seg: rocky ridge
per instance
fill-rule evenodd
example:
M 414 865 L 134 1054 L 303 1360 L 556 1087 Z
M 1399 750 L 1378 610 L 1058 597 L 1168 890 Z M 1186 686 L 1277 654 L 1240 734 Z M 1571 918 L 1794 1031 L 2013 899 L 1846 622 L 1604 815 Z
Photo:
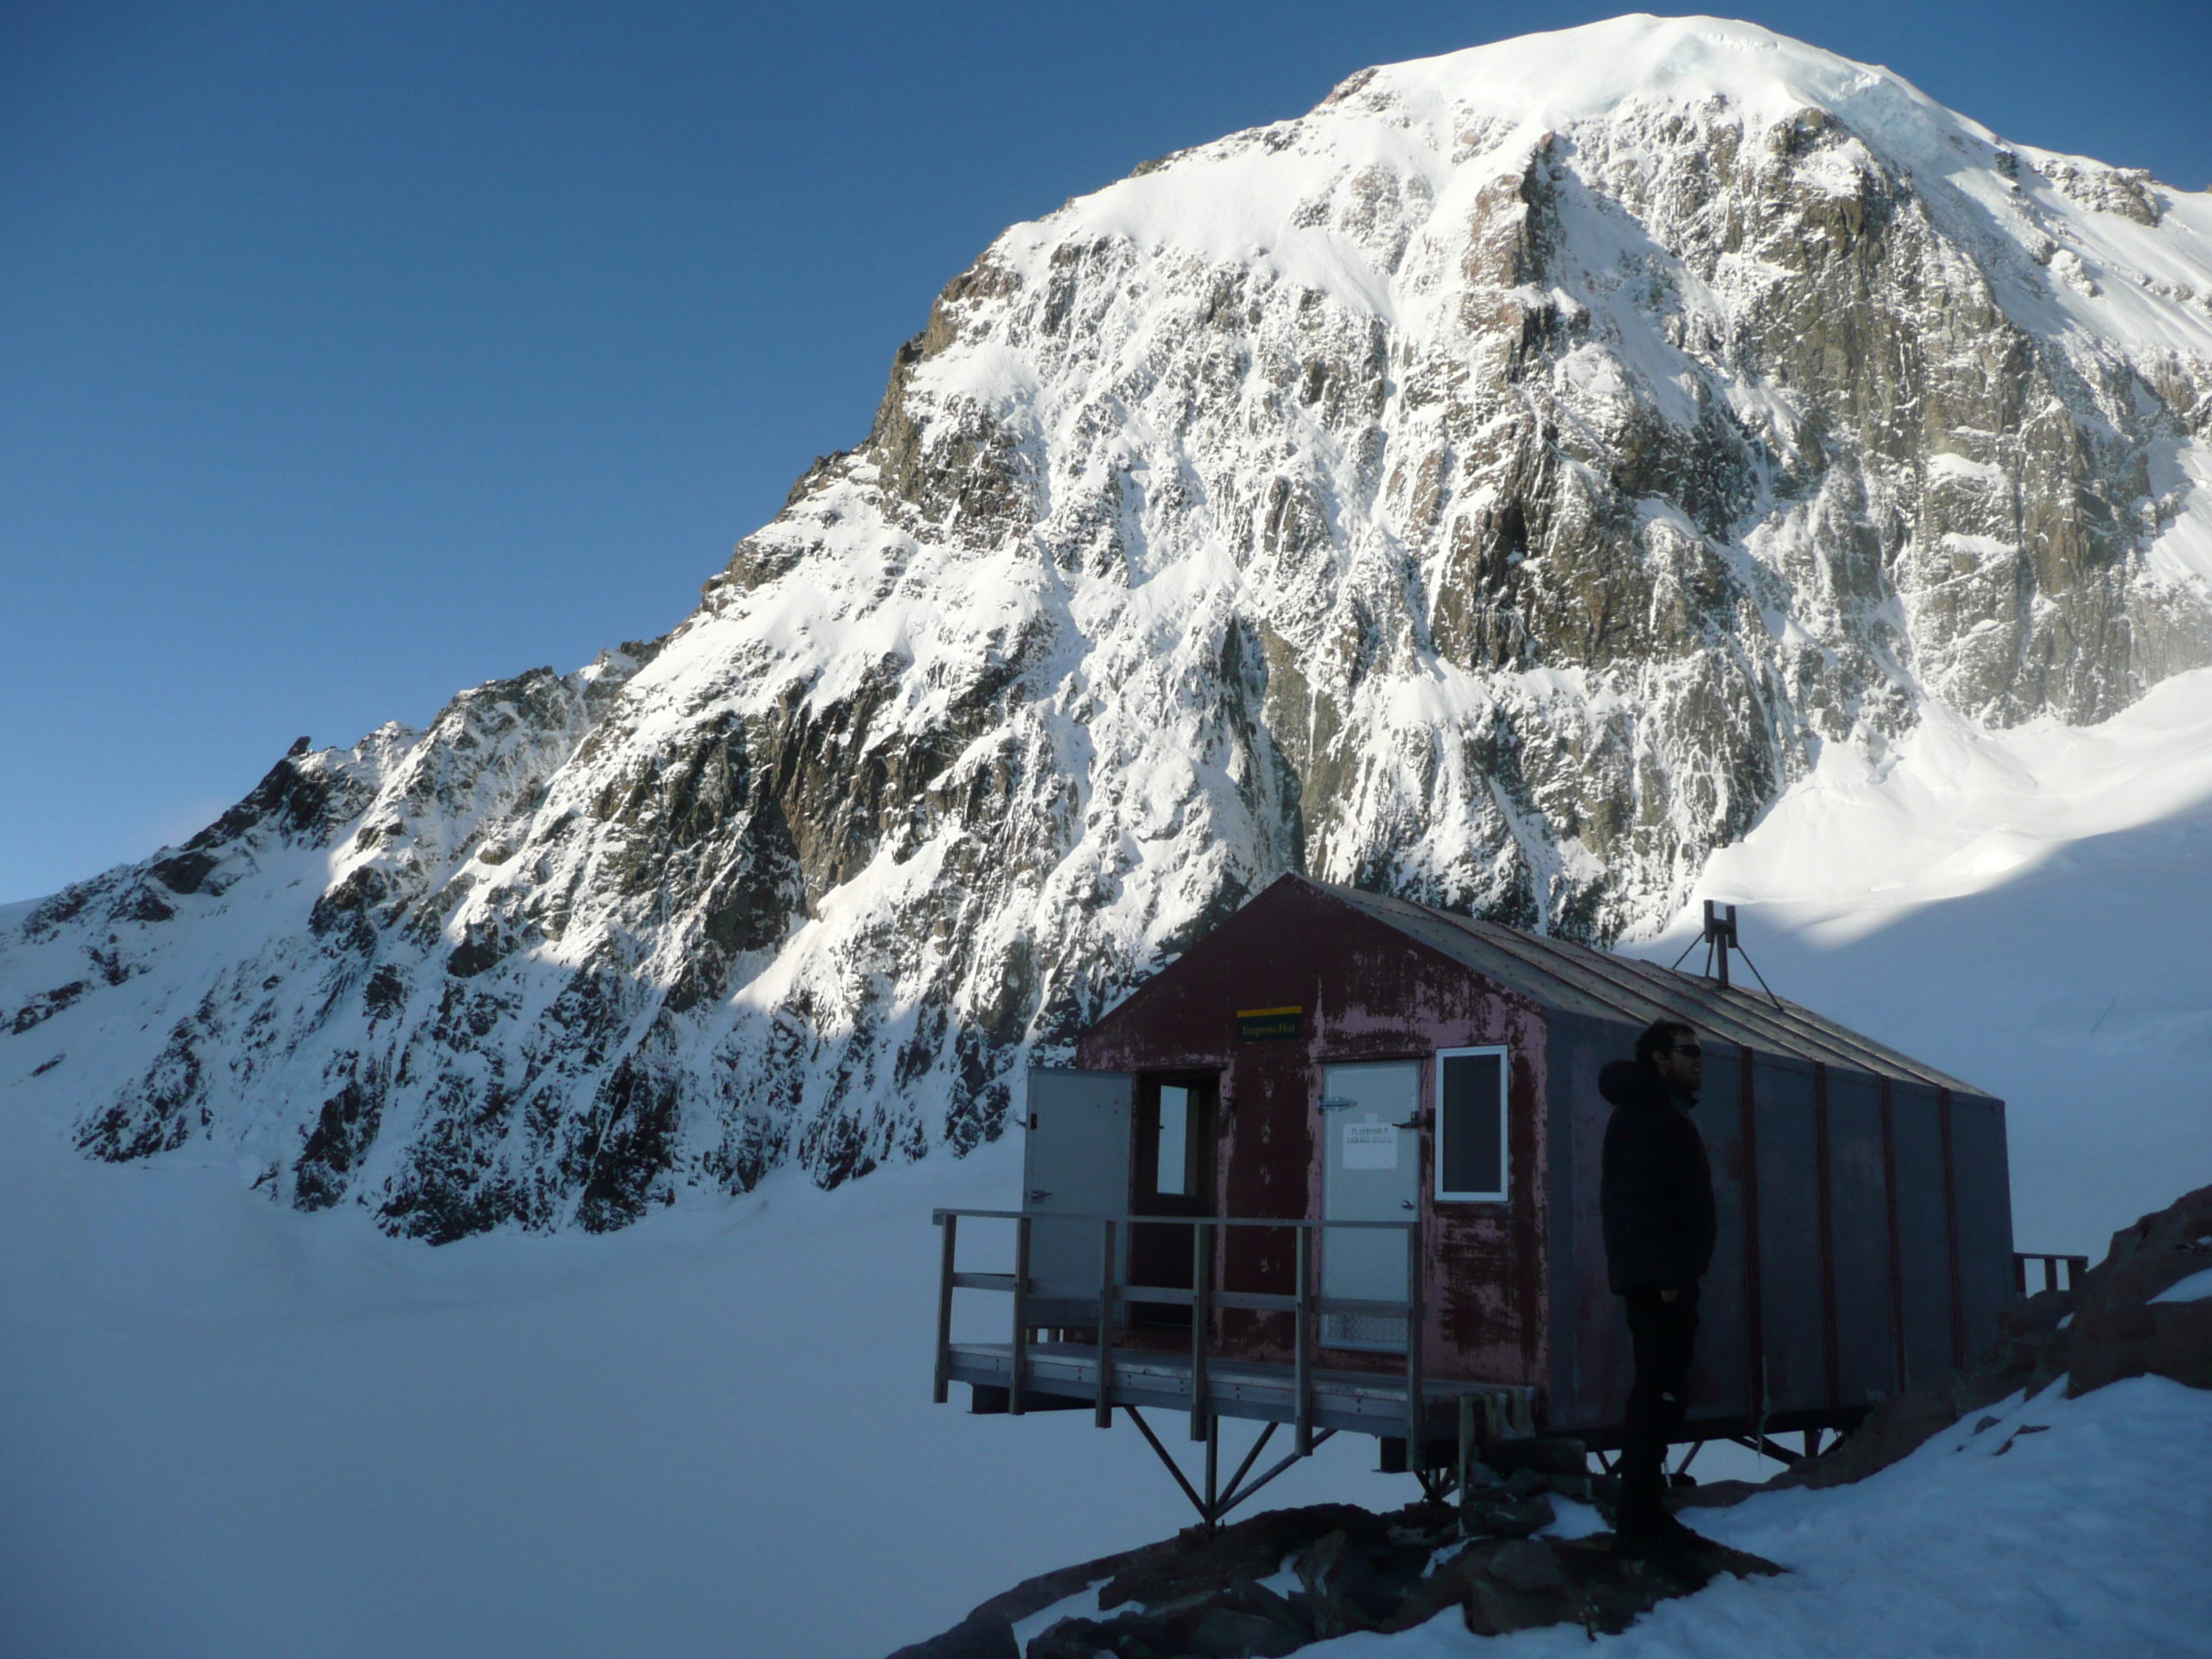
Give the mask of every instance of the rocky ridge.
M 2005 143 L 1891 76 L 1741 24 L 1632 17 L 1353 76 L 1310 114 L 1172 156 L 1001 238 L 947 288 L 898 360 L 868 440 L 815 466 L 672 632 L 564 677 L 546 669 L 463 693 L 423 733 L 388 726 L 347 749 L 295 748 L 241 804 L 186 845 L 0 916 L 0 1060 L 12 1092 L 69 1117 L 87 1153 L 129 1160 L 211 1139 L 284 1203 L 368 1205 L 392 1230 L 439 1241 L 497 1225 L 616 1227 L 693 1185 L 741 1191 L 785 1162 L 826 1183 L 1000 1132 L 1020 1056 L 1052 1046 L 1271 877 L 1290 868 L 1602 940 L 1659 924 L 1703 867 L 1831 742 L 1881 754 L 1935 702 L 1988 724 L 2098 721 L 2212 651 L 2212 201 L 2126 170 Z

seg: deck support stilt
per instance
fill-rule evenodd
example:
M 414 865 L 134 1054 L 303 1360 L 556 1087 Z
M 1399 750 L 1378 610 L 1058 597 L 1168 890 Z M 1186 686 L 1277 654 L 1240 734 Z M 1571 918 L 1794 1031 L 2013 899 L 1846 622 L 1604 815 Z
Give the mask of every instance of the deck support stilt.
M 1477 1402 L 1474 1396 L 1464 1394 L 1458 1401 L 1458 1440 L 1455 1474 L 1457 1491 L 1463 1516 L 1467 1513 L 1467 1501 L 1472 1482 L 1472 1471 L 1478 1457 L 1478 1438 L 1477 1422 Z
M 1208 1517 L 1208 1507 L 1136 1407 L 1124 1407 L 1127 1414 L 1203 1519 Z
M 1302 1228 L 1294 1231 L 1295 1266 L 1295 1304 L 1294 1311 L 1294 1447 L 1298 1455 L 1310 1454 L 1315 1443 L 1313 1427 L 1309 1355 L 1313 1344 L 1313 1296 L 1312 1264 L 1314 1235 Z
M 1189 1433 L 1192 1441 L 1208 1439 L 1209 1408 L 1206 1370 L 1211 1308 L 1210 1291 L 1212 1227 L 1206 1222 L 1198 1220 L 1192 1227 L 1192 1386 Z
M 1793 1465 L 1802 1460 L 1802 1454 L 1793 1451 L 1763 1433 L 1726 1436 L 1730 1441 L 1786 1465 Z
M 1218 1513 L 1218 1460 L 1221 1426 L 1218 1415 L 1209 1414 L 1204 1454 L 1205 1516 L 1210 1530 Z
M 1203 1494 L 1188 1477 L 1136 1407 L 1125 1405 L 1123 1410 L 1192 1505 L 1206 1533 L 1216 1532 L 1225 1516 L 1306 1454 L 1294 1450 L 1255 1478 L 1246 1479 L 1280 1425 L 1272 1421 L 1265 1422 L 1224 1489 L 1218 1480 L 1220 1419 L 1213 1416 L 1205 1444 Z M 1315 1447 L 1331 1439 L 1336 1431 L 1324 1428 L 1313 1436 Z
M 1421 1246 L 1418 1228 L 1408 1228 L 1404 1234 L 1407 1256 L 1406 1376 L 1408 1463 L 1417 1468 L 1421 1465 L 1427 1439 L 1421 1352 L 1424 1317 Z
M 1232 1487 L 1231 1491 L 1221 1502 L 1219 1514 L 1224 1515 L 1246 1500 L 1308 1453 L 1300 1453 L 1294 1451 L 1281 1459 L 1247 1485 Z M 1317 1446 L 1333 1436 L 1337 1430 L 1323 1429 L 1314 1436 L 1313 1445 Z
M 1027 1320 L 1032 1234 L 1031 1217 L 1024 1214 L 1016 1222 L 1015 1258 L 1013 1289 L 1013 1319 L 1008 1414 L 1020 1415 L 1025 1413 L 1024 1385 L 1030 1333 Z
M 1116 1223 L 1109 1217 L 1103 1223 L 1102 1262 L 1097 1333 L 1097 1375 L 1094 1408 L 1094 1424 L 1100 1428 L 1110 1427 L 1112 1421 L 1112 1333 L 1116 1313 Z
M 935 1217 L 942 1230 L 941 1257 L 932 1402 L 940 1405 L 948 1402 L 950 1376 L 950 1339 L 958 1215 L 943 1211 Z

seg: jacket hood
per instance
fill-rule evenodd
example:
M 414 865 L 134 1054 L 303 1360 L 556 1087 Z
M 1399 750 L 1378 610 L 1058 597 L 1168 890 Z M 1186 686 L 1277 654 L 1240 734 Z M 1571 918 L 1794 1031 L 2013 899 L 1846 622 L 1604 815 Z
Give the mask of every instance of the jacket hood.
M 1620 1105 L 1643 1099 L 1655 1092 L 1656 1077 L 1633 1060 L 1624 1059 L 1608 1062 L 1600 1071 L 1598 1088 L 1605 1099 L 1612 1104 Z

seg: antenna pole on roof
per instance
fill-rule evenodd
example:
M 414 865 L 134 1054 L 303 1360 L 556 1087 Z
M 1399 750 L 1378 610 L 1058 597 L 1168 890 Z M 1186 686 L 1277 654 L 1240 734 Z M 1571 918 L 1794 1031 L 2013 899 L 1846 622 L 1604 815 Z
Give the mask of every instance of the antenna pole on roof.
M 1703 941 L 1708 946 L 1705 977 L 1716 977 L 1722 989 L 1730 988 L 1730 951 L 1738 947 L 1736 907 L 1732 904 L 1723 905 L 1709 899 L 1704 901 Z
M 1721 989 L 1730 988 L 1730 952 L 1740 951 L 1770 1002 L 1780 1011 L 1782 1005 L 1740 943 L 1735 905 L 1704 900 L 1704 928 L 1700 938 L 1707 948 L 1705 977 L 1716 979 Z
M 1783 1007 L 1779 999 L 1766 983 L 1746 951 L 1743 951 L 1747 965 L 1751 967 L 1762 988 L 1779 1012 Z M 1738 948 L 1740 951 L 1743 948 L 1738 944 Z

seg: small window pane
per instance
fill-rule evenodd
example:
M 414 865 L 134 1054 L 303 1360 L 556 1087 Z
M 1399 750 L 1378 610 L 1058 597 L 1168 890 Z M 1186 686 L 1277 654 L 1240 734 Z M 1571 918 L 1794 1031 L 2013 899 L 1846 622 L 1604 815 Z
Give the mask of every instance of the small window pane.
M 1182 1085 L 1162 1085 L 1160 1090 L 1159 1131 L 1155 1190 L 1160 1195 L 1186 1196 L 1189 1112 L 1189 1090 Z
M 1497 1052 L 1445 1056 L 1441 1061 L 1439 1187 L 1445 1195 L 1503 1195 L 1504 1188 L 1503 1161 L 1503 1054 Z

